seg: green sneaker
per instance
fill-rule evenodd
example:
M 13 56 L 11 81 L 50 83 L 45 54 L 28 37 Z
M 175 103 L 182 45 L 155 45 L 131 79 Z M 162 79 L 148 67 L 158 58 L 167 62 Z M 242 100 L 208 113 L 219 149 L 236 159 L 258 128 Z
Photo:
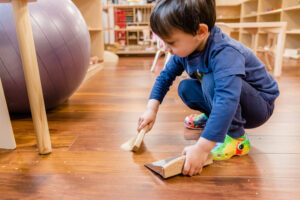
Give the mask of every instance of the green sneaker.
M 229 159 L 233 156 L 238 155 L 240 156 L 248 154 L 248 153 L 250 150 L 250 143 L 247 135 L 245 132 L 245 135 L 241 137 L 236 139 L 231 137 L 227 135 L 226 136 L 224 143 L 217 143 L 217 144 L 211 152 L 212 156 L 214 160 L 225 160 Z

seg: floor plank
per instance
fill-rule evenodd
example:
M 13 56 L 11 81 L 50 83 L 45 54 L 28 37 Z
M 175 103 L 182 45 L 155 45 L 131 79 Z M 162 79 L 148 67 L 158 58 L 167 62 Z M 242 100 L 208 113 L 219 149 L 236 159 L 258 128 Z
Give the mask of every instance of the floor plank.
M 208 177 L 196 177 L 192 179 L 184 177 L 177 177 L 164 181 L 151 174 L 147 176 L 136 176 L 130 175 L 116 176 L 112 177 L 110 174 L 106 175 L 84 175 L 86 176 L 76 175 L 61 174 L 53 175 L 27 175 L 23 178 L 16 176 L 12 176 L 8 174 L 3 174 L 0 179 L 1 189 L 7 191 L 5 195 L 8 199 L 95 199 L 211 199 L 215 200 L 226 199 L 298 199 L 297 193 L 300 185 L 295 179 L 281 178 L 272 178 L 268 179 L 252 178 L 254 179 L 232 177 L 228 178 Z M 14 192 L 10 190 L 11 186 L 17 189 Z

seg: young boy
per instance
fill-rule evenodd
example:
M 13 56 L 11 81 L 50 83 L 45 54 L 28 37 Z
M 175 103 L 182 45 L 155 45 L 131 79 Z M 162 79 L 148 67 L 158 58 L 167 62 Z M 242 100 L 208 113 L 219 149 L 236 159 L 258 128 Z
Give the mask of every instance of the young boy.
M 266 122 L 272 114 L 275 100 L 279 94 L 278 86 L 276 82 L 266 70 L 265 65 L 256 57 L 252 51 L 223 33 L 215 24 L 216 17 L 215 0 L 159 0 L 156 5 L 151 16 L 150 22 L 152 30 L 165 42 L 167 50 L 173 54 L 166 67 L 157 78 L 152 90 L 146 110 L 139 119 L 138 132 L 148 123 L 150 131 L 153 126 L 159 106 L 176 77 L 180 75 L 185 70 L 191 78 L 181 81 L 178 90 L 179 95 L 185 104 L 192 109 L 202 112 L 202 115 L 190 115 L 185 120 L 185 126 L 189 128 L 204 128 L 203 133 L 195 145 L 185 147 L 183 154 L 187 156 L 182 174 L 192 176 L 200 173 L 209 153 L 211 153 L 215 160 L 223 160 L 228 159 L 235 155 L 246 155 L 250 149 L 250 142 L 243 128 L 255 128 Z

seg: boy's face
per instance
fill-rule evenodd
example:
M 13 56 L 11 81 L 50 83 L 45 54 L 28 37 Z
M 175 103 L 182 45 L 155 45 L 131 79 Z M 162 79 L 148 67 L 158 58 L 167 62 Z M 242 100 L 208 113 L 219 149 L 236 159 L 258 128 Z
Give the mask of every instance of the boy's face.
M 170 52 L 171 54 L 176 55 L 180 57 L 185 57 L 197 50 L 201 51 L 204 47 L 206 43 L 208 32 L 198 32 L 195 36 L 191 34 L 183 32 L 183 31 L 176 29 L 174 30 L 173 30 L 170 37 L 168 38 L 161 38 L 164 42 L 166 47 L 166 51 Z M 199 29 L 200 31 L 200 26 Z

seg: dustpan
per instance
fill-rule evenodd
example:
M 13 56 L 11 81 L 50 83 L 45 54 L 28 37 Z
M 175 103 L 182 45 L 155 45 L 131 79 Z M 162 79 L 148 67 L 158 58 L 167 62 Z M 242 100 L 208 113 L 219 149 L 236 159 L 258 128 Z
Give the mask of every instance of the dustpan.
M 186 157 L 185 155 L 182 155 L 178 156 L 172 157 L 154 162 L 146 164 L 145 163 L 145 167 L 158 174 L 162 177 L 166 179 L 177 175 L 181 174 L 182 172 Z M 211 155 L 209 154 L 208 158 L 204 166 L 207 166 L 213 163 L 213 160 Z

